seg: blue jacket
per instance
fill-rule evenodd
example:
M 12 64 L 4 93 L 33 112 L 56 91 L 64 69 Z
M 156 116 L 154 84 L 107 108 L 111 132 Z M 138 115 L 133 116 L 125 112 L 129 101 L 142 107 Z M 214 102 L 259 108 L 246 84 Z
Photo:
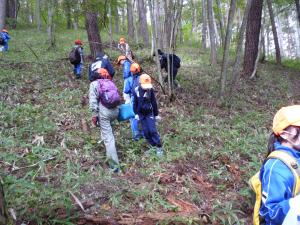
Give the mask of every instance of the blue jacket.
M 89 67 L 89 79 L 91 82 L 99 78 L 99 74 L 97 73 L 97 69 L 101 68 L 105 68 L 111 76 L 113 78 L 115 71 L 113 67 L 108 58 L 103 58 L 101 59 L 96 61 L 92 63 Z
M 262 182 L 262 205 L 260 209 L 260 214 L 265 220 L 267 225 L 278 225 L 282 224 L 290 208 L 289 204 L 289 200 L 293 198 L 294 176 L 290 170 L 281 160 L 277 159 L 270 159 L 265 162 L 262 168 L 260 173 L 260 177 Z M 284 151 L 290 154 L 296 158 L 299 164 L 300 162 L 300 152 L 281 145 L 278 141 L 274 146 L 276 150 Z
M 141 86 L 139 86 L 135 88 L 134 95 L 133 109 L 135 114 L 137 114 L 140 116 L 146 116 L 151 115 L 158 116 L 158 109 L 156 100 L 153 88 L 146 90 L 142 89 Z
M 126 83 L 125 81 L 124 92 L 125 94 L 129 94 L 131 98 L 133 95 L 134 91 L 137 86 L 139 86 L 139 79 L 140 75 L 139 73 L 134 75 L 131 74 L 131 76 L 127 78 Z
M 5 32 L 1 32 L 1 34 L 3 38 L 5 43 L 7 43 L 10 38 L 9 34 Z
M 125 60 L 124 64 L 122 65 L 123 69 L 123 78 L 125 79 L 129 77 L 130 77 L 131 73 L 130 70 L 131 62 L 129 60 Z

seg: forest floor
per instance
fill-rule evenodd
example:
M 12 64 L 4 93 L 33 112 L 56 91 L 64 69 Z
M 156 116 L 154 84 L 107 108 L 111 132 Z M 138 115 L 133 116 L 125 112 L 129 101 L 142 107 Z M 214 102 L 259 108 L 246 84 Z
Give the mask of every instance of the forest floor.
M 105 148 L 100 141 L 98 128 L 91 126 L 87 99 L 89 84 L 87 77 L 88 60 L 84 68 L 84 79 L 75 81 L 72 72 L 72 68 L 66 58 L 78 33 L 73 32 L 60 32 L 57 36 L 58 47 L 54 50 L 48 50 L 45 44 L 46 34 L 23 31 L 13 31 L 10 51 L 0 57 L 0 88 L 1 92 L 0 113 L 1 137 L 0 154 L 0 173 L 3 180 L 7 204 L 11 215 L 15 214 L 17 224 L 105 224 L 251 224 L 251 196 L 247 181 L 259 168 L 266 151 L 267 141 L 274 113 L 282 106 L 299 103 L 300 72 L 291 68 L 274 65 L 270 63 L 259 64 L 258 72 L 259 77 L 252 80 L 244 79 L 240 80 L 232 97 L 231 105 L 221 104 L 218 99 L 218 92 L 221 62 L 215 68 L 209 65 L 209 52 L 201 52 L 194 46 L 179 47 L 177 53 L 183 60 L 178 76 L 181 88 L 175 91 L 176 99 L 172 103 L 156 84 L 158 105 L 162 121 L 158 126 L 166 155 L 161 160 L 154 155 L 143 154 L 149 148 L 144 140 L 137 142 L 132 141 L 129 122 L 116 122 L 114 126 L 118 153 L 121 161 L 122 172 L 118 174 L 111 173 L 105 162 Z M 132 47 L 144 69 L 154 75 L 155 63 L 146 58 L 149 51 Z M 118 68 L 114 79 L 121 90 L 123 82 L 121 70 Z M 118 56 L 118 52 L 106 50 L 113 60 Z M 83 31 L 79 36 L 86 40 Z

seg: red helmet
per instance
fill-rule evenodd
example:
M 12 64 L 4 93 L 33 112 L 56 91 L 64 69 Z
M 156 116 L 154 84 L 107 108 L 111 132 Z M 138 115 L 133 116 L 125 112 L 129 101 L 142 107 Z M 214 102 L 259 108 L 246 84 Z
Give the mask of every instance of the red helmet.
M 74 43 L 77 45 L 83 45 L 82 41 L 80 39 L 76 39 Z
M 108 71 L 104 68 L 99 68 L 97 71 L 99 74 L 101 78 L 106 79 L 110 79 L 111 80 L 112 79 Z

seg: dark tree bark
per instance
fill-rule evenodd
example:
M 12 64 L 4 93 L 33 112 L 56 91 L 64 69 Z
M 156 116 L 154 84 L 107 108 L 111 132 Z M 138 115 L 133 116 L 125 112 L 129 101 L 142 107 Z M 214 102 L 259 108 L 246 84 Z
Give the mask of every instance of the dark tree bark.
M 145 46 L 149 46 L 149 35 L 147 23 L 146 11 L 144 3 L 144 0 L 137 0 L 138 5 L 139 23 L 139 33 L 142 38 L 143 38 L 143 42 Z
M 70 0 L 66 0 L 65 3 L 65 10 L 67 22 L 67 29 L 71 29 L 72 25 L 71 14 L 71 2 Z
M 299 25 L 300 27 L 300 0 L 295 0 L 297 14 Z
M 277 31 L 275 23 L 274 14 L 273 12 L 271 0 L 267 0 L 267 2 L 270 18 L 274 40 L 275 47 L 276 53 L 276 62 L 277 64 L 281 64 L 281 60 L 280 47 L 279 45 Z
M 128 33 L 128 37 L 132 40 L 134 40 L 135 34 L 134 25 L 132 4 L 132 0 L 126 0 L 127 6 L 127 17 Z
M 16 27 L 17 16 L 18 8 L 18 4 L 19 4 L 17 0 L 7 0 L 6 11 L 6 15 L 10 20 L 10 25 L 14 30 Z
M 4 28 L 6 24 L 5 24 L 6 8 L 6 0 L 0 0 L 0 29 L 2 30 Z
M 102 44 L 97 21 L 97 13 L 95 12 L 91 12 L 87 11 L 85 14 L 85 20 L 86 18 L 85 24 L 87 32 L 88 38 L 91 54 L 94 58 L 96 55 L 96 53 L 102 51 Z
M 263 4 L 263 0 L 253 0 L 248 18 L 246 32 L 245 52 L 244 57 L 244 69 L 243 73 L 244 77 L 249 77 L 253 73 L 258 52 L 259 40 L 261 25 L 261 21 Z

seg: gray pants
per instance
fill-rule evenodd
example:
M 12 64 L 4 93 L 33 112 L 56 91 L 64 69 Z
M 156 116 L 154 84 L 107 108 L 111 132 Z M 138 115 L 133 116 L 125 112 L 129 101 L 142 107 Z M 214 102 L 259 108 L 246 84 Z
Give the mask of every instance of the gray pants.
M 101 137 L 104 142 L 105 145 L 107 158 L 114 161 L 115 163 L 119 164 L 115 143 L 115 139 L 113 133 L 111 122 L 117 118 L 118 117 L 119 109 L 118 107 L 111 109 L 109 109 L 105 107 L 100 103 L 99 108 L 99 120 Z

